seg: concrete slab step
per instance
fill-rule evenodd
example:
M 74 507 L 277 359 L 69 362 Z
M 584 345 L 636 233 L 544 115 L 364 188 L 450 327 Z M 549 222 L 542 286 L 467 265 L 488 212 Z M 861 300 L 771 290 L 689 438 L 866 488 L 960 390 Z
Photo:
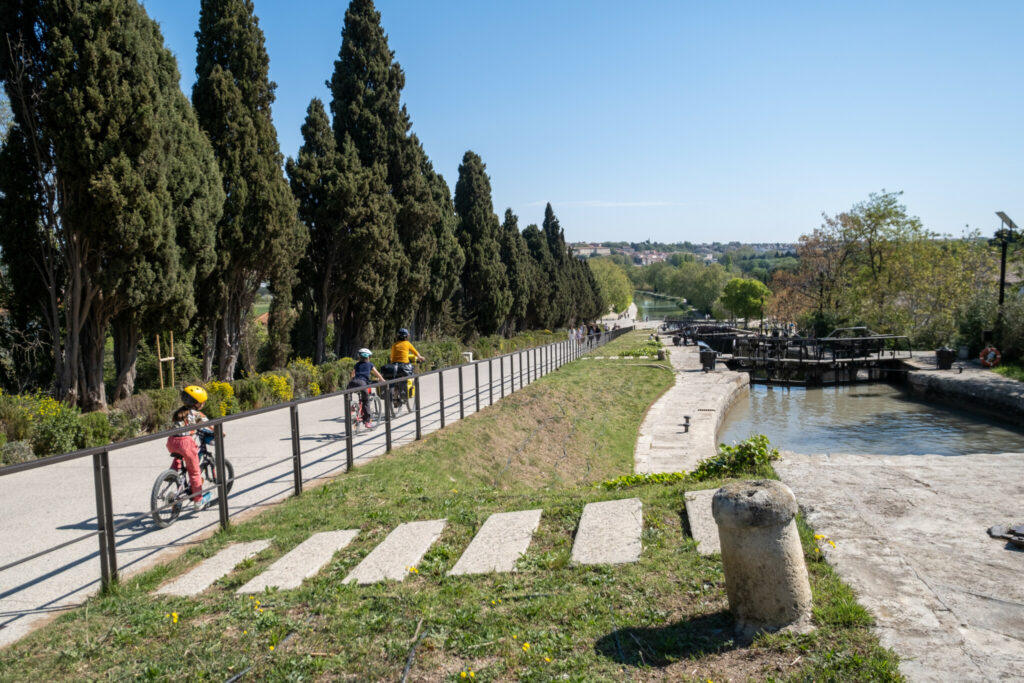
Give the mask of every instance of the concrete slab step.
M 240 594 L 263 592 L 268 586 L 284 590 L 298 588 L 304 580 L 317 574 L 332 558 L 336 552 L 345 547 L 357 536 L 359 530 L 336 530 L 314 534 L 276 561 L 262 573 L 249 581 L 236 592 Z
M 486 520 L 449 574 L 454 575 L 476 574 L 492 572 L 509 572 L 514 570 L 516 561 L 527 549 L 541 518 L 542 509 L 493 514 Z
M 434 520 L 403 523 L 397 527 L 344 579 L 344 583 L 357 582 L 362 585 L 390 579 L 401 581 L 409 574 L 408 568 L 416 566 L 430 547 L 439 537 L 447 520 Z
M 721 552 L 717 525 L 712 517 L 712 498 L 718 489 L 707 489 L 709 490 L 690 491 L 685 494 L 685 507 L 692 537 L 696 540 L 698 553 L 705 555 L 709 555 Z
M 213 584 L 216 580 L 230 573 L 239 563 L 259 553 L 270 545 L 271 540 L 260 540 L 252 542 L 233 544 L 227 546 L 212 557 L 205 560 L 185 574 L 155 591 L 156 595 L 168 595 L 186 597 L 197 595 Z
M 573 547 L 571 561 L 575 564 L 620 564 L 638 561 L 642 548 L 641 537 L 643 524 L 642 515 L 642 502 L 637 498 L 586 504 L 584 508 Z

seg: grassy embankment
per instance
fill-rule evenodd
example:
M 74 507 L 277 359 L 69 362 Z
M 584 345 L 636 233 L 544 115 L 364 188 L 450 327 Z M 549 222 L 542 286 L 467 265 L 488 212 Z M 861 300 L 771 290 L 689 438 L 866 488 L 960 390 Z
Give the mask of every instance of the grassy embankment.
M 1016 362 L 1007 362 L 1001 364 L 995 368 L 996 372 L 1008 378 L 1020 381 L 1024 381 L 1024 364 Z
M 573 363 L 478 414 L 210 538 L 172 562 L 127 581 L 5 651 L 0 668 L 2 680 L 128 679 L 225 679 L 245 671 L 244 680 L 400 680 L 408 664 L 410 680 L 568 680 L 793 678 L 811 680 L 879 680 L 898 677 L 894 655 L 880 648 L 868 629 L 869 617 L 815 551 L 809 529 L 802 530 L 816 604 L 817 632 L 806 636 L 772 635 L 745 647 L 732 641 L 720 558 L 699 556 L 683 529 L 683 491 L 721 484 L 650 484 L 612 492 L 594 484 L 631 473 L 637 428 L 648 405 L 673 382 L 672 375 L 653 361 L 623 359 Z M 644 502 L 644 552 L 637 564 L 573 568 L 569 563 L 573 536 L 585 503 L 635 495 Z M 482 523 L 494 512 L 543 509 L 540 526 L 516 573 L 461 577 L 446 576 Z M 350 570 L 401 521 L 447 518 L 444 534 L 405 581 L 363 587 L 340 583 Z M 355 541 L 300 589 L 246 597 L 233 592 L 313 532 L 337 529 L 360 529 Z M 195 599 L 153 598 L 149 592 L 231 542 L 269 538 L 273 545 Z M 641 332 L 596 351 L 606 356 L 642 342 Z

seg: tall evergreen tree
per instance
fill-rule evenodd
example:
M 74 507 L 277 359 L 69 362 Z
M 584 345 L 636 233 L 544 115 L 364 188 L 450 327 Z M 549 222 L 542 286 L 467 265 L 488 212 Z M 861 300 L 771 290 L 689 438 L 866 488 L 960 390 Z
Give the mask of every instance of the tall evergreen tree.
M 5 242 L 12 229 L 35 234 L 19 236 L 16 241 L 37 246 L 30 256 L 40 267 L 38 283 L 49 285 L 45 318 L 53 341 L 57 393 L 67 400 L 78 400 L 86 409 L 106 406 L 103 378 L 104 343 L 113 319 L 157 304 L 164 273 L 180 266 L 168 157 L 177 151 L 173 140 L 184 124 L 167 83 L 176 80 L 176 69 L 157 28 L 134 0 L 23 1 L 4 4 L 2 17 L 10 48 L 0 60 L 0 71 L 14 106 L 19 151 L 29 156 L 19 164 L 31 170 L 31 181 L 15 182 L 9 209 L 34 204 L 34 218 L 5 230 Z
M 504 336 L 510 336 L 526 326 L 526 315 L 534 285 L 529 273 L 529 253 L 523 237 L 518 228 L 518 218 L 510 208 L 506 210 L 500 236 L 500 247 L 501 259 L 505 266 L 510 290 L 513 299 L 503 330 Z
M 453 301 L 460 284 L 460 280 L 465 261 L 465 256 L 455 233 L 458 219 L 455 213 L 451 192 L 442 175 L 435 172 L 429 160 L 424 157 L 424 174 L 432 191 L 434 203 L 440 208 L 438 221 L 434 225 L 436 248 L 429 270 L 431 276 L 427 293 L 417 312 L 417 328 L 421 333 L 439 335 L 455 332 L 457 311 Z
M 338 203 L 340 178 L 339 161 L 333 133 L 322 102 L 314 97 L 307 110 L 307 115 L 302 127 L 303 143 L 296 160 L 289 159 L 286 168 L 292 191 L 299 203 L 299 216 L 309 231 L 310 239 L 305 255 L 299 265 L 299 285 L 309 306 L 314 328 L 314 363 L 323 363 L 329 318 L 336 312 L 344 294 L 342 265 L 343 251 L 346 246 L 343 233 L 345 226 Z
M 251 0 L 202 0 L 197 41 L 196 82 L 193 89 L 193 103 L 201 126 L 210 137 L 221 172 L 226 196 L 223 215 L 217 227 L 217 265 L 203 287 L 204 299 L 200 309 L 208 313 L 204 372 L 209 373 L 215 344 L 218 375 L 225 381 L 234 377 L 246 316 L 263 282 L 269 280 L 276 296 L 289 297 L 295 266 L 309 238 L 297 217 L 297 207 L 281 170 L 282 158 L 270 113 L 276 85 L 268 79 L 269 60 Z M 278 362 L 286 346 L 288 316 L 273 315 L 270 331 Z M 283 311 L 279 303 L 275 312 Z
M 372 0 L 352 0 L 346 14 L 342 35 L 342 43 L 330 84 L 332 92 L 331 108 L 336 141 L 339 145 L 346 134 L 351 138 L 364 168 L 383 162 L 386 172 L 386 182 L 398 204 L 395 227 L 403 259 L 395 273 L 402 296 L 399 302 L 390 302 L 385 315 L 393 323 L 406 324 L 427 292 L 431 281 L 430 265 L 437 247 L 435 229 L 443 208 L 434 202 L 432 189 L 424 171 L 425 154 L 417 138 L 410 134 L 410 117 L 400 102 L 400 94 L 405 82 L 404 73 L 391 51 Z
M 576 297 L 574 278 L 576 272 L 572 263 L 573 258 L 570 254 L 564 240 L 564 233 L 550 203 L 545 207 L 545 214 L 541 229 L 551 258 L 552 270 L 548 273 L 551 285 L 551 294 L 549 298 L 553 325 L 558 326 L 574 324 L 576 315 L 575 307 Z
M 475 331 L 483 335 L 493 334 L 500 330 L 513 303 L 513 297 L 508 288 L 506 269 L 501 260 L 498 219 L 493 210 L 490 182 L 481 158 L 472 151 L 467 151 L 459 168 L 459 175 L 455 192 L 455 207 L 459 220 L 457 234 L 466 258 L 462 279 L 462 297 L 463 311 Z
M 527 309 L 526 327 L 536 329 L 554 329 L 558 327 L 552 305 L 552 301 L 557 283 L 556 270 L 544 236 L 536 224 L 529 224 L 522 233 L 530 258 L 528 269 L 530 279 L 534 284 Z

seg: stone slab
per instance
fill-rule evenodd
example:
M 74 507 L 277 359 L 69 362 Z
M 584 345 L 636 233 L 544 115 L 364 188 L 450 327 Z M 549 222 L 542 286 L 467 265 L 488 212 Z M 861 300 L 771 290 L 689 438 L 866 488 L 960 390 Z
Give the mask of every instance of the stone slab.
M 717 526 L 712 515 L 712 499 L 717 489 L 685 492 L 685 507 L 692 537 L 697 543 L 698 554 L 707 555 L 715 554 L 721 552 L 718 530 Z
M 397 527 L 344 579 L 344 583 L 356 582 L 360 584 L 369 584 L 389 579 L 401 581 L 409 574 L 409 567 L 416 567 L 429 548 L 439 537 L 445 525 L 446 519 L 403 523 Z
M 157 590 L 155 594 L 187 597 L 197 595 L 206 589 L 218 579 L 228 574 L 241 562 L 259 553 L 270 545 L 270 540 L 259 540 L 253 542 L 233 544 L 226 547 L 213 556 L 205 560 L 188 572 Z
M 449 574 L 458 575 L 514 571 L 516 560 L 525 553 L 540 521 L 542 510 L 531 510 L 493 514 L 486 520 Z
M 305 579 L 315 575 L 330 561 L 336 552 L 349 544 L 358 535 L 358 530 L 337 530 L 314 534 L 283 556 L 264 571 L 237 590 L 237 594 L 256 593 L 261 592 L 270 587 L 286 590 L 298 588 Z
M 874 616 L 879 641 L 900 655 L 900 671 L 911 681 L 975 681 L 1020 680 L 1024 667 L 1024 553 L 986 534 L 990 525 L 1018 520 L 1024 495 L 1024 457 L 1020 454 L 976 454 L 960 456 L 807 455 L 785 452 L 774 467 L 782 480 L 793 489 L 809 524 L 837 545 L 822 547 L 828 561 L 857 594 L 859 600 Z
M 632 498 L 586 504 L 581 517 L 572 552 L 571 561 L 575 564 L 620 564 L 634 562 L 638 560 L 642 550 L 641 535 L 643 526 L 641 501 L 637 498 Z

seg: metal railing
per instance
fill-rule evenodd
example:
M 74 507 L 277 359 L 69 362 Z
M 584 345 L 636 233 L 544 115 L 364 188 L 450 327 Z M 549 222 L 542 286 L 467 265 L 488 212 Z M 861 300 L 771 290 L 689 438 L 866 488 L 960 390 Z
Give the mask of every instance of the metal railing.
M 507 383 L 509 393 L 516 391 L 516 368 L 518 364 L 518 386 L 520 390 L 542 376 L 633 329 L 627 327 L 592 335 L 581 342 L 570 340 L 515 351 L 490 358 L 433 370 L 413 377 L 415 392 L 415 440 L 422 438 L 421 380 L 436 374 L 438 378 L 440 417 L 440 429 L 445 427 L 445 398 L 443 373 L 458 372 L 459 419 L 465 419 L 464 369 L 472 364 L 474 380 L 473 395 L 477 413 L 481 408 L 480 364 L 488 363 L 488 405 L 494 404 L 494 361 L 500 366 L 499 394 L 504 398 L 506 385 L 505 366 L 507 359 L 509 367 Z M 187 433 L 195 427 L 190 426 L 171 429 L 119 442 L 0 467 L 2 477 L 92 456 L 97 523 L 96 530 L 0 566 L 2 572 L 92 537 L 98 537 L 101 580 L 104 589 L 117 580 L 118 572 L 115 533 L 140 521 L 173 504 L 133 516 L 114 525 L 109 453 Z M 301 398 L 203 422 L 203 428 L 213 428 L 216 472 L 226 473 L 223 424 L 263 414 L 287 409 L 290 413 L 291 455 L 233 477 L 218 476 L 216 486 L 204 488 L 201 493 L 217 491 L 220 526 L 225 529 L 230 525 L 228 495 L 230 484 L 291 460 L 295 496 L 301 495 L 304 483 L 299 424 L 299 405 L 339 397 L 344 399 L 346 473 L 354 466 L 352 406 L 353 395 L 370 387 L 383 393 L 385 408 L 385 451 L 392 451 L 392 424 L 395 418 L 391 398 L 390 385 L 407 381 L 410 377 L 401 377 L 366 386 L 342 390 L 318 396 Z

